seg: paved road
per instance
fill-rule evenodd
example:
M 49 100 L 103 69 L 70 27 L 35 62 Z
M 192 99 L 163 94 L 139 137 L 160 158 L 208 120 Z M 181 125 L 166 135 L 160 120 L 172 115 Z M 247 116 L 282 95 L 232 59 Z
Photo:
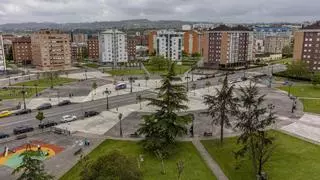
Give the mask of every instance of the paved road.
M 86 103 L 73 104 L 65 106 L 51 108 L 53 109 L 43 110 L 45 118 L 43 122 L 48 121 L 52 121 L 59 122 L 64 115 L 76 115 L 79 119 L 83 118 L 84 112 L 87 111 L 92 110 L 100 112 L 106 110 L 106 103 L 107 105 L 106 99 L 100 99 L 100 100 L 85 102 Z M 28 125 L 36 127 L 39 123 L 39 121 L 35 119 L 37 113 L 36 111 L 26 115 L 13 116 L 5 118 L 0 119 L 0 132 L 8 133 L 10 134 L 15 127 L 23 125 Z M 110 97 L 109 100 L 109 108 L 114 108 L 130 104 L 136 103 L 136 93 L 131 93 L 133 94 L 128 94 Z M 141 93 L 143 97 L 147 97 L 154 96 L 154 93 L 149 91 L 138 92 Z
M 46 117 L 44 121 L 54 121 L 59 122 L 63 115 L 75 115 L 80 118 L 83 117 L 84 111 L 93 110 L 100 112 L 106 109 L 106 98 L 98 100 L 82 103 L 76 104 L 60 107 L 55 107 L 51 109 L 43 111 L 45 116 Z M 14 116 L 0 119 L 0 132 L 11 133 L 14 128 L 21 125 L 27 125 L 36 126 L 40 123 L 35 118 L 37 112 L 35 112 L 26 115 Z M 144 91 L 142 92 L 136 92 L 131 94 L 127 94 L 118 96 L 114 96 L 109 98 L 109 108 L 114 108 L 130 104 L 136 103 L 136 96 L 138 93 L 145 97 L 153 95 L 155 94 L 151 91 Z M 203 80 L 198 80 L 194 79 L 194 81 L 189 83 L 189 89 L 192 83 L 196 83 L 196 88 L 204 88 L 206 81 L 210 81 L 213 86 L 219 84 L 219 79 L 224 77 L 216 77 L 212 78 Z M 229 76 L 229 80 L 233 81 L 242 77 L 244 73 L 243 71 L 239 71 Z M 251 69 L 247 71 L 257 71 L 261 73 L 266 73 L 266 74 L 270 72 L 270 67 L 264 67 L 262 68 Z M 275 65 L 273 71 L 276 72 L 283 70 L 283 66 Z M 184 83 L 185 85 L 188 83 Z

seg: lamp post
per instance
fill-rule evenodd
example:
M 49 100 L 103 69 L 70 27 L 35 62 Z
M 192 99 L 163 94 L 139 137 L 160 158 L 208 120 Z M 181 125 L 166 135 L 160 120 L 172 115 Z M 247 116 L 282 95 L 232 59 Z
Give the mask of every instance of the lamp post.
M 36 97 L 38 97 L 38 93 L 37 88 L 38 84 L 34 83 L 36 84 L 34 84 L 36 93 Z
M 120 132 L 119 133 L 121 137 L 123 137 L 122 126 L 122 115 L 123 117 L 122 113 L 119 113 L 118 117 L 119 121 L 120 129 L 119 128 Z
M 23 88 L 21 92 L 22 94 L 24 106 L 24 109 L 26 109 L 25 95 L 26 93 L 25 89 L 25 85 L 23 85 Z
M 108 88 L 105 88 L 107 89 L 103 92 L 106 94 L 107 100 L 107 110 L 109 110 L 109 98 L 108 98 L 111 93 L 110 89 L 109 91 Z
M 127 79 L 129 79 L 130 85 L 130 93 L 132 93 L 133 89 L 132 90 L 132 85 L 134 81 L 134 77 L 131 76 Z
M 188 73 L 187 76 L 185 78 L 187 81 L 187 93 L 189 90 L 189 80 L 190 78 Z

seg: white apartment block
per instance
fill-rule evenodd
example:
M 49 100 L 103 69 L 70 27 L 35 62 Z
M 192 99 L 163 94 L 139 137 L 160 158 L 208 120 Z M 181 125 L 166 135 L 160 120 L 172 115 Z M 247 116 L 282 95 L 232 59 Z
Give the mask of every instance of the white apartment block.
M 183 37 L 184 33 L 182 32 L 177 32 L 169 30 L 160 30 L 162 31 L 158 31 L 156 37 L 156 47 L 155 45 L 156 53 L 157 55 L 162 56 L 166 58 L 174 61 L 178 61 L 182 60 L 183 42 Z
M 100 33 L 99 38 L 99 46 L 100 50 L 99 54 L 100 60 L 103 63 L 113 63 L 114 66 L 121 62 L 128 62 L 127 45 L 127 39 L 126 34 L 122 32 L 115 29 L 110 29 Z
M 7 70 L 6 69 L 6 64 L 4 50 L 4 46 L 3 42 L 2 35 L 0 35 L 0 72 L 3 71 Z

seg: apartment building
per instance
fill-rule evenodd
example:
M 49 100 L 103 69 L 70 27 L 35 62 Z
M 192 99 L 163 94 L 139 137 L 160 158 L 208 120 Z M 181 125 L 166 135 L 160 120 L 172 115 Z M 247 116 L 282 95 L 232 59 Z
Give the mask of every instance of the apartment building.
M 265 47 L 264 40 L 258 39 L 254 39 L 254 54 L 264 54 L 265 52 Z
M 128 60 L 135 60 L 136 58 L 136 49 L 137 43 L 136 36 L 128 36 L 127 42 L 127 46 Z
M 253 60 L 253 32 L 248 28 L 241 26 L 230 27 L 223 25 L 210 30 L 205 33 L 203 43 L 203 47 L 204 65 L 210 67 L 214 68 L 221 67 L 238 66 L 245 65 L 249 63 Z
M 319 21 L 311 25 L 307 26 L 306 26 L 299 30 L 295 32 L 294 39 L 295 39 L 294 44 L 293 59 L 297 61 L 302 61 L 308 64 L 310 71 L 320 71 L 320 21 Z
M 99 41 L 98 36 L 93 36 L 89 38 L 88 39 L 87 43 L 88 51 L 88 59 L 92 61 L 98 61 L 99 57 Z
M 174 61 L 178 61 L 182 60 L 183 42 L 184 36 L 183 38 L 184 33 L 182 32 L 176 32 L 172 30 L 159 30 L 161 31 L 154 32 L 150 32 L 149 37 L 149 53 L 154 53 L 159 56 L 162 56 L 168 59 L 170 59 Z
M 184 45 L 184 50 L 187 54 L 191 55 L 195 53 L 203 54 L 202 53 L 201 49 L 201 45 L 202 33 L 198 31 L 194 30 L 191 30 L 184 32 L 184 41 L 183 47 Z
M 88 35 L 87 34 L 79 33 L 71 33 L 71 42 L 78 43 L 86 43 L 88 39 Z
M 290 45 L 290 38 L 286 36 L 269 36 L 265 38 L 265 43 L 264 41 L 265 47 L 265 51 L 266 53 L 277 54 L 282 54 L 282 49 L 286 46 Z
M 71 67 L 71 57 L 70 42 L 70 38 L 69 34 L 66 34 L 58 30 L 41 30 L 36 32 L 31 35 L 32 58 L 33 59 L 32 64 L 36 66 L 38 69 L 45 70 L 59 70 Z
M 1 33 L 0 35 L 0 72 L 2 72 L 6 70 L 6 61 L 4 52 L 3 39 Z
M 87 43 L 77 43 L 73 42 L 72 44 L 71 42 L 71 58 L 72 62 L 78 62 L 84 59 L 87 54 L 88 54 L 87 51 Z
M 27 36 L 23 37 L 19 37 L 15 38 L 12 42 L 12 45 L 13 59 L 16 64 L 21 64 L 25 65 L 27 64 L 31 64 L 32 60 L 32 56 L 31 41 L 31 37 Z
M 286 37 L 290 37 L 292 36 L 292 32 L 291 28 L 287 27 L 260 27 L 258 26 L 253 28 L 253 33 L 255 38 L 258 39 L 264 40 L 265 38 L 269 36 Z
M 99 38 L 99 50 L 100 50 L 99 54 L 99 58 L 102 63 L 110 63 L 114 65 L 112 66 L 117 66 L 118 64 L 119 63 L 128 61 L 127 44 L 127 38 L 126 34 L 118 30 L 114 29 L 110 29 L 100 33 Z

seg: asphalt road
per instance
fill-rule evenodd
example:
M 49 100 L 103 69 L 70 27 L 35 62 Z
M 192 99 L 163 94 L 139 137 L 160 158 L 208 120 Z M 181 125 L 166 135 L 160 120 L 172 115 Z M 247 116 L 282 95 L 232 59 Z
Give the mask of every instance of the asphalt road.
M 93 110 L 99 112 L 106 110 L 107 104 L 106 98 L 87 102 L 84 103 L 74 104 L 59 107 L 59 106 L 54 107 L 50 109 L 43 111 L 45 118 L 42 122 L 51 121 L 60 122 L 60 121 L 64 115 L 77 115 L 78 119 L 82 119 L 85 111 Z M 32 112 L 32 113 L 24 115 L 12 116 L 5 118 L 0 118 L 0 132 L 5 133 L 11 134 L 13 129 L 18 126 L 27 125 L 31 126 L 36 127 L 38 126 L 39 122 L 35 117 L 37 115 L 37 111 Z M 143 91 L 143 92 L 121 95 L 117 96 L 109 97 L 109 109 L 114 108 L 130 104 L 136 103 L 136 94 L 142 94 L 142 97 L 148 97 L 156 95 L 150 91 Z
M 79 119 L 83 118 L 84 112 L 87 111 L 92 110 L 100 112 L 106 110 L 106 98 L 98 100 L 75 104 L 59 107 L 53 107 L 52 109 L 44 110 L 44 116 L 46 117 L 42 122 L 51 121 L 60 122 L 62 116 L 67 115 L 76 115 Z M 5 118 L 0 118 L 0 132 L 5 133 L 11 134 L 13 129 L 18 126 L 25 125 L 29 125 L 34 127 L 38 127 L 39 121 L 35 119 L 37 113 L 36 111 L 29 114 L 16 116 L 12 116 Z M 152 91 L 144 91 L 142 92 L 137 92 L 129 94 L 121 95 L 117 96 L 109 97 L 109 108 L 114 108 L 135 103 L 136 103 L 136 95 L 140 93 L 144 97 L 156 96 Z M 208 79 L 200 80 L 196 80 L 196 79 L 192 82 L 190 77 L 189 87 L 189 91 L 192 84 L 195 83 L 197 88 L 204 88 L 207 81 L 211 81 L 211 85 L 217 85 L 219 80 L 224 77 L 216 77 Z M 270 73 L 271 68 L 272 67 L 266 67 L 247 70 L 246 72 L 253 71 L 266 74 Z M 229 80 L 232 81 L 236 80 L 242 77 L 245 73 L 242 71 L 238 71 L 234 74 L 229 75 Z M 284 67 L 281 65 L 274 65 L 273 72 L 283 71 Z M 184 83 L 185 85 L 188 83 Z

